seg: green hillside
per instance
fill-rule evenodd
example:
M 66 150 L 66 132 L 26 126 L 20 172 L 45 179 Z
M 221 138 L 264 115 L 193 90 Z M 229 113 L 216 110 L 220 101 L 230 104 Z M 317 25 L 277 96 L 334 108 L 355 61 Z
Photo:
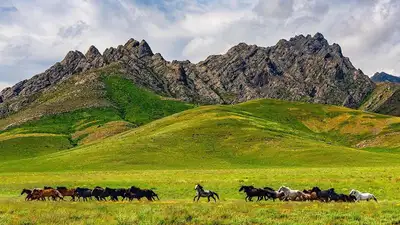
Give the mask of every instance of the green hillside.
M 118 170 L 141 169 L 228 168 L 290 167 L 367 166 L 397 165 L 400 160 L 400 145 L 397 141 L 400 133 L 400 118 L 364 112 L 341 107 L 263 99 L 232 106 L 204 106 L 182 112 L 124 132 L 103 140 L 101 139 L 72 149 L 33 158 L 0 163 L 0 168 L 4 171 L 48 171 L 50 167 L 52 171 L 73 170 L 79 169 L 88 170 Z M 25 166 L 20 168 L 22 162 Z
M 44 92 L 33 102 L 31 107 L 0 120 L 0 125 L 3 129 L 0 133 L 0 154 L 4 155 L 0 161 L 28 158 L 69 149 L 81 145 L 86 144 L 106 138 L 164 117 L 194 107 L 193 105 L 169 99 L 165 99 L 146 90 L 136 86 L 130 81 L 126 79 L 114 68 L 107 68 L 87 74 L 80 74 L 71 78 L 60 84 L 51 91 Z
M 386 83 L 377 83 L 377 87 L 375 89 L 360 107 L 361 110 L 396 116 L 400 116 L 400 84 L 394 83 L 384 82 Z

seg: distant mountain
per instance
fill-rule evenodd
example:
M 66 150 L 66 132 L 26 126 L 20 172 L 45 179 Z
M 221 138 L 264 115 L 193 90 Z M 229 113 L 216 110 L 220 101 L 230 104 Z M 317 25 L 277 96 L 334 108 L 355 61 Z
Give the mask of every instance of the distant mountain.
M 388 74 L 384 72 L 378 72 L 374 74 L 375 75 L 371 77 L 371 80 L 375 82 L 385 82 L 400 83 L 400 77 Z
M 76 74 L 93 71 L 111 64 L 118 65 L 125 77 L 140 86 L 166 97 L 170 97 L 193 103 L 206 104 L 231 104 L 261 98 L 271 98 L 346 106 L 352 108 L 358 108 L 366 97 L 374 90 L 375 84 L 362 71 L 355 68 L 347 57 L 343 56 L 340 46 L 336 44 L 330 45 L 322 34 L 318 33 L 313 36 L 297 36 L 288 40 L 281 40 L 274 46 L 266 48 L 242 43 L 232 48 L 224 55 L 214 55 L 197 64 L 186 61 L 177 61 L 167 62 L 159 53 L 154 54 L 146 41 L 139 42 L 131 38 L 125 45 L 121 45 L 116 48 L 108 48 L 102 55 L 93 45 L 86 54 L 77 51 L 72 51 L 61 61 L 44 72 L 4 90 L 0 94 L 0 117 L 4 117 L 28 107 L 37 97 L 39 93 L 52 91 L 57 84 L 69 79 Z

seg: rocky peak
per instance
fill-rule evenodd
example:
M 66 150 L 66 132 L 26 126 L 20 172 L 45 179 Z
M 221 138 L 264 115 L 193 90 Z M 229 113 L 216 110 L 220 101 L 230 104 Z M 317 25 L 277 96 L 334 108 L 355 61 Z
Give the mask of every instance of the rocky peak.
M 91 46 L 90 47 L 85 55 L 85 56 L 87 60 L 88 61 L 92 61 L 98 57 L 101 57 L 102 56 L 98 49 L 94 46 L 93 45 Z
M 138 55 L 139 53 L 139 58 L 141 58 L 147 56 L 153 56 L 153 53 L 150 47 L 146 41 L 144 40 L 142 40 L 139 45 L 139 50 Z
M 65 57 L 61 62 L 62 65 L 67 65 L 71 64 L 76 63 L 83 59 L 86 59 L 84 55 L 79 51 L 69 51 Z
M 124 46 L 127 50 L 131 50 L 139 46 L 140 43 L 136 40 L 132 38 L 128 40 L 128 41 Z

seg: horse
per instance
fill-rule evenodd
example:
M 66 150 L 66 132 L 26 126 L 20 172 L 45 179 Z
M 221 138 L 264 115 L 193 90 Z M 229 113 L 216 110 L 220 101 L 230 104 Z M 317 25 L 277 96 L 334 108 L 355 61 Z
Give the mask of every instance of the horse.
M 318 198 L 317 193 L 311 190 L 305 190 L 304 188 L 303 192 L 305 195 L 306 200 L 311 201 L 318 200 Z
M 69 196 L 71 197 L 71 201 L 75 201 L 75 198 L 76 194 L 75 189 L 71 188 L 73 189 L 68 189 L 65 187 L 57 187 L 57 189 L 56 190 L 60 192 L 63 196 Z
M 33 191 L 28 189 L 23 189 L 21 193 L 21 197 L 23 194 L 27 194 L 26 198 L 25 196 L 25 201 L 33 200 L 32 199 L 33 195 L 32 194 Z
M 339 194 L 339 201 L 348 202 L 355 202 L 356 198 L 353 196 L 343 194 Z
M 264 187 L 263 190 L 265 190 L 265 200 L 270 199 L 268 198 L 272 198 L 274 202 L 277 198 L 279 199 L 283 197 L 285 193 L 276 191 L 275 190 L 269 187 Z
M 110 197 L 112 201 L 118 201 L 118 196 L 119 196 L 123 197 L 124 200 L 125 196 L 125 195 L 127 191 L 127 189 L 123 188 L 118 189 L 114 189 L 106 187 L 104 191 L 104 193 L 109 194 Z
M 246 193 L 245 201 L 250 200 L 248 201 L 252 201 L 252 197 L 258 197 L 257 201 L 259 201 L 266 196 L 266 193 L 267 191 L 263 189 L 256 188 L 253 186 L 241 186 L 241 188 L 239 190 L 240 193 L 242 191 Z
M 109 194 L 107 193 L 105 193 L 105 189 L 98 186 L 96 186 L 92 191 L 91 195 L 96 198 L 96 200 L 100 201 L 102 200 L 106 201 L 106 197 L 109 197 Z
M 82 198 L 83 201 L 87 201 L 87 199 L 88 197 L 91 201 L 92 199 L 92 190 L 88 188 L 81 188 L 79 187 L 75 189 L 76 196 L 78 197 L 78 201 L 80 201 L 81 196 Z
M 314 192 L 316 192 L 317 195 L 319 200 L 323 202 L 328 202 L 329 200 L 330 195 L 330 191 L 331 189 L 326 190 L 322 191 L 319 187 L 313 187 L 311 191 Z
M 35 188 L 32 193 L 32 199 L 40 199 L 44 201 L 46 198 L 46 196 L 48 200 L 50 200 L 50 196 L 54 201 L 58 198 L 61 200 L 63 200 L 63 196 L 62 195 L 58 190 L 54 189 L 41 189 Z
M 332 188 L 328 190 L 329 194 L 329 201 L 333 201 L 337 202 L 339 201 L 343 201 L 342 197 L 344 196 L 340 197 L 342 196 L 338 194 L 334 191 L 334 188 Z
M 282 200 L 290 200 L 294 201 L 298 200 L 303 201 L 305 198 L 304 193 L 298 190 L 291 190 L 290 188 L 283 186 L 281 186 L 278 190 L 278 192 L 283 192 L 284 194 L 284 199 Z
M 131 186 L 131 188 L 126 192 L 125 197 L 129 199 L 131 201 L 135 198 L 137 198 L 139 200 L 144 197 L 149 201 L 160 200 L 158 195 L 152 190 L 148 189 L 141 189 L 137 187 L 133 186 Z
M 216 196 L 220 201 L 219 195 L 217 193 L 210 190 L 204 190 L 204 188 L 199 184 L 195 185 L 196 195 L 193 200 L 194 202 L 197 197 L 197 202 L 199 201 L 200 197 L 206 197 L 208 198 L 208 202 L 210 202 L 210 198 L 213 198 L 216 203 L 216 198 L 213 196 Z
M 358 201 L 364 200 L 368 201 L 372 199 L 376 201 L 376 202 L 378 201 L 374 195 L 370 193 L 363 193 L 357 190 L 353 190 L 355 189 L 351 190 L 349 195 L 352 196 L 354 196 L 357 202 Z

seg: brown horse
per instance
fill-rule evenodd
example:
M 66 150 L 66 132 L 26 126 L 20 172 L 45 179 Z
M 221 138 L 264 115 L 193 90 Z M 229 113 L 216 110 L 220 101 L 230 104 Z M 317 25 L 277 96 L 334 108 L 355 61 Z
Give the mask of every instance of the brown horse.
M 311 190 L 303 190 L 303 192 L 305 195 L 305 201 L 311 201 L 318 200 L 318 198 L 317 193 Z
M 37 200 L 41 200 L 45 201 L 47 196 L 48 199 L 50 199 L 50 196 L 54 201 L 58 198 L 62 200 L 63 200 L 63 196 L 62 195 L 58 190 L 54 189 L 41 189 L 35 188 L 32 193 L 32 199 Z
M 75 191 L 77 190 L 73 188 L 72 189 L 68 189 L 65 187 L 57 187 L 57 189 L 56 190 L 60 192 L 62 196 L 69 196 L 71 197 L 71 201 L 75 201 L 76 193 Z

